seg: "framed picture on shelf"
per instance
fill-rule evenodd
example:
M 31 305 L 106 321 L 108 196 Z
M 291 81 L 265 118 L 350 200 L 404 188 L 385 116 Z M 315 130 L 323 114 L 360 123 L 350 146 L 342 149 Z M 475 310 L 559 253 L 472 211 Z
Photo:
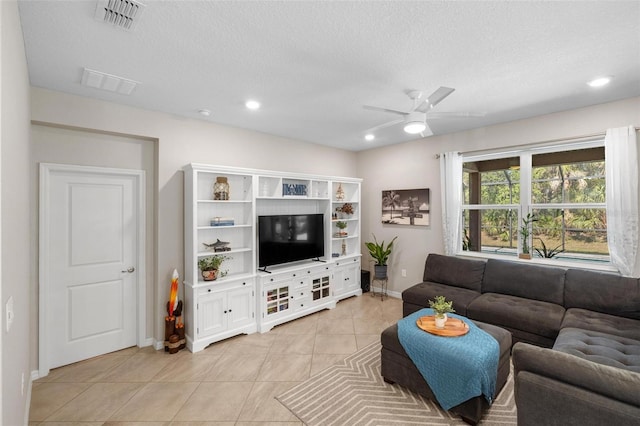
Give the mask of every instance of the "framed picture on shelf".
M 382 224 L 391 224 L 415 226 L 430 226 L 430 193 L 428 188 L 420 189 L 394 190 L 382 191 Z

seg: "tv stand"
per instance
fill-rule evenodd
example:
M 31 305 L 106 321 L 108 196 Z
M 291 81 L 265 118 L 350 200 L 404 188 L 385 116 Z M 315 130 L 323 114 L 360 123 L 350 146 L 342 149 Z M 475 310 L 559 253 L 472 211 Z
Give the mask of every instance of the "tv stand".
M 262 299 L 259 304 L 262 312 L 258 329 L 262 333 L 269 331 L 275 326 L 324 309 L 333 309 L 336 305 L 336 300 L 333 293 L 332 280 L 335 267 L 331 264 L 326 264 L 306 263 L 308 264 L 279 268 L 274 270 L 272 275 L 260 275 L 258 279 L 260 288 L 259 297 Z

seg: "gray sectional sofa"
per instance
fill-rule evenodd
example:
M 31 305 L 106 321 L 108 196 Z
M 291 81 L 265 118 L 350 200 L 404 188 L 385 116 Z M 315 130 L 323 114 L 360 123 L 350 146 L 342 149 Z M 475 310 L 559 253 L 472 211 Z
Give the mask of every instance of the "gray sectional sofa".
M 482 260 L 430 254 L 426 260 L 423 281 L 402 292 L 404 316 L 428 306 L 428 300 L 440 295 L 452 300 L 456 312 L 473 320 L 498 326 L 511 331 L 513 344 L 512 354 L 515 376 L 515 392 L 519 425 L 640 425 L 640 280 L 602 272 L 537 265 L 524 262 L 497 260 Z

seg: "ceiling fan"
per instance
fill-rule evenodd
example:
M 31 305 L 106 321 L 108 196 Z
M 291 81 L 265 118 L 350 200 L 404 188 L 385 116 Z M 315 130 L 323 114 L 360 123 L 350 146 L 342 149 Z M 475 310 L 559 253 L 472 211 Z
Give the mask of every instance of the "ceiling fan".
M 440 87 L 427 97 L 424 97 L 424 92 L 415 90 L 409 91 L 406 93 L 413 102 L 413 108 L 409 111 L 400 111 L 392 109 L 366 105 L 362 106 L 366 109 L 391 113 L 403 116 L 401 118 L 385 123 L 367 130 L 367 134 L 372 134 L 378 130 L 398 124 L 404 123 L 404 132 L 411 134 L 419 134 L 423 137 L 434 135 L 427 123 L 427 113 L 432 118 L 440 118 L 454 116 L 472 117 L 476 115 L 469 113 L 432 113 L 431 109 L 440 102 L 452 93 L 455 89 L 447 87 Z

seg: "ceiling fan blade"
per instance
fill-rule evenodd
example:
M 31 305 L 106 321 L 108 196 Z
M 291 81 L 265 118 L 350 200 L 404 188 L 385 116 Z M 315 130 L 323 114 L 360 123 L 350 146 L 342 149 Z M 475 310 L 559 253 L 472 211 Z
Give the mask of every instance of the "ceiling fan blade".
M 374 133 L 379 130 L 404 122 L 405 120 L 404 118 L 400 118 L 380 125 L 366 130 L 366 133 Z
M 460 112 L 428 112 L 428 119 L 454 118 L 458 117 L 467 118 L 474 118 L 483 117 L 487 114 L 484 113 Z
M 452 93 L 455 89 L 442 86 L 439 88 L 424 100 L 415 110 L 422 112 L 427 112 L 428 110 L 436 105 Z
M 406 115 L 409 113 L 405 112 L 391 109 L 373 106 L 365 105 L 363 105 L 363 108 L 368 110 L 386 112 L 401 115 Z
M 433 134 L 433 132 L 429 126 L 428 123 L 425 122 L 426 127 L 424 131 L 420 133 L 423 138 L 425 137 L 432 136 Z

